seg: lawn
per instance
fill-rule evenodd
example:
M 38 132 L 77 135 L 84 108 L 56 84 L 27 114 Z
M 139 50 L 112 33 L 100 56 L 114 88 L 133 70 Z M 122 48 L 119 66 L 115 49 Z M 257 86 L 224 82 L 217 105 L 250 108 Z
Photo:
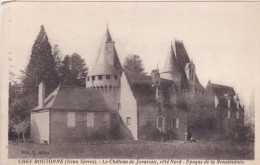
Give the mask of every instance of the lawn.
M 9 153 L 9 158 L 128 158 L 128 159 L 132 158 L 137 159 L 137 158 L 150 159 L 173 159 L 171 158 L 180 159 L 243 159 L 245 160 L 254 159 L 254 143 L 250 142 L 244 142 L 238 143 L 227 141 L 200 141 L 195 143 L 185 142 L 120 142 L 107 144 L 103 143 L 87 144 L 73 144 L 51 145 L 47 145 L 31 143 L 9 143 L 8 149 Z

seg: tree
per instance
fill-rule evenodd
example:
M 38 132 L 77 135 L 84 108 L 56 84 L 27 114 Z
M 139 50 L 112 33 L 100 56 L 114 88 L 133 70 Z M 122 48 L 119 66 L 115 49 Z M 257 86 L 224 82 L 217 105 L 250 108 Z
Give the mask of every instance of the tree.
M 30 120 L 31 119 L 27 118 L 23 120 L 22 120 L 18 118 L 14 119 L 9 119 L 10 121 L 10 126 L 12 129 L 12 131 L 16 133 L 18 137 L 17 139 L 17 143 L 19 140 L 19 136 L 22 132 L 23 137 L 23 141 L 25 144 L 25 133 L 28 128 L 30 125 Z
M 55 44 L 52 51 L 53 53 L 54 63 L 55 61 L 56 66 L 60 66 L 61 64 L 61 59 L 62 59 L 60 50 L 58 45 L 56 44 Z
M 63 61 L 62 60 L 61 73 L 61 80 L 62 84 L 66 85 L 75 86 L 85 86 L 85 80 L 87 73 L 88 69 L 85 63 L 84 59 L 81 58 L 81 56 L 75 53 L 74 52 L 71 56 L 67 55 L 65 57 Z
M 130 55 L 127 57 L 126 58 L 124 62 L 124 65 L 123 66 L 126 72 L 131 74 L 138 75 L 146 75 L 147 73 L 143 71 L 145 70 L 144 67 L 142 60 L 138 55 Z
M 49 43 L 47 34 L 46 34 L 44 26 L 42 25 L 39 33 L 33 45 L 31 53 L 30 60 L 25 72 L 25 77 L 23 81 L 23 88 L 25 92 L 34 93 L 32 92 L 37 92 L 37 86 L 40 82 L 44 80 L 46 83 L 47 89 L 46 94 L 50 93 L 57 86 L 58 82 L 57 74 L 55 70 L 56 67 L 50 43 Z

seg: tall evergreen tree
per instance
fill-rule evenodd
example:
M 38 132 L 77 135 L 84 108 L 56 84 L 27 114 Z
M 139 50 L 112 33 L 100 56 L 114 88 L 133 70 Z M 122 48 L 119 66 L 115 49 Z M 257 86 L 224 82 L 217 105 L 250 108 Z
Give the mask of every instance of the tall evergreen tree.
M 56 44 L 55 44 L 52 51 L 53 52 L 53 56 L 55 64 L 55 70 L 57 74 L 59 81 L 61 78 L 61 72 L 60 74 L 62 63 L 62 56 L 58 45 Z
M 25 79 L 23 80 L 24 90 L 26 92 L 37 92 L 37 86 L 41 81 L 45 81 L 47 89 L 46 94 L 50 93 L 57 85 L 58 83 L 57 73 L 55 70 L 56 67 L 50 43 L 49 43 L 47 34 L 46 34 L 44 26 L 42 25 L 39 33 L 33 45 L 30 60 L 28 65 L 26 69 Z

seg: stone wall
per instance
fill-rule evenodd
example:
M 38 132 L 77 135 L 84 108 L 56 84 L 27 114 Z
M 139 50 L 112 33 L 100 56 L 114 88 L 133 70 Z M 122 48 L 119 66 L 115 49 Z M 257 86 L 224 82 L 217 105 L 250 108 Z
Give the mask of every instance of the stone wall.
M 95 134 L 100 138 L 106 136 L 106 133 L 108 136 L 110 125 L 110 113 L 108 112 L 94 112 L 94 126 L 93 128 L 87 127 L 87 113 L 89 112 L 73 111 L 69 111 L 71 112 L 75 112 L 75 126 L 71 127 L 68 126 L 68 111 L 53 110 L 52 112 L 51 110 L 51 120 L 50 127 L 51 143 L 75 142 L 78 142 L 91 140 L 91 136 L 94 136 Z
M 41 143 L 49 143 L 50 139 L 49 138 L 49 126 L 50 122 L 49 115 L 49 110 L 44 110 L 46 111 L 32 112 L 31 115 L 31 128 L 30 139 L 32 142 Z

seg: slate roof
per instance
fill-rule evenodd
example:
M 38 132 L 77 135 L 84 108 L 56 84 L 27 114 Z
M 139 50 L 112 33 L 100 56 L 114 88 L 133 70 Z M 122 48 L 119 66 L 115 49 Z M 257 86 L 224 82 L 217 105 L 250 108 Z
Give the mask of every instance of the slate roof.
M 74 87 L 64 86 L 60 86 L 54 90 L 45 100 L 44 106 L 42 107 L 36 107 L 31 111 L 34 111 L 42 109 L 49 109 L 66 110 L 70 110 L 89 111 L 96 111 L 94 112 L 103 111 L 108 111 L 105 101 L 103 97 L 100 92 L 94 89 L 90 88 Z
M 125 72 L 127 78 L 134 96 L 139 104 L 150 104 L 155 103 L 157 102 L 156 95 L 156 88 L 157 87 L 153 86 L 153 82 L 151 76 L 143 75 L 137 75 L 139 76 L 129 73 Z M 160 81 L 160 85 L 162 90 L 166 90 L 164 89 L 171 86 L 175 84 L 174 83 L 173 81 L 161 78 Z
M 235 95 L 235 91 L 234 91 L 233 87 L 227 86 L 216 84 L 211 84 L 212 86 L 212 88 L 217 96 L 220 97 L 224 96 L 226 94 L 233 96 Z
M 170 72 L 174 73 L 174 71 L 177 71 L 181 73 L 181 88 L 185 88 L 189 87 L 188 79 L 187 78 L 185 72 L 185 65 L 190 62 L 190 59 L 184 45 L 182 41 L 175 40 L 174 45 L 171 44 L 170 51 L 167 58 L 166 62 L 162 71 L 162 73 Z M 204 91 L 205 89 L 200 83 L 196 74 L 195 79 L 195 88 L 199 90 Z
M 163 69 L 162 72 L 163 73 L 174 73 L 174 71 L 178 71 L 179 70 L 176 57 L 174 48 L 173 47 L 172 43 L 171 42 L 170 50 L 167 57 L 166 58 L 165 64 Z
M 113 47 L 114 57 L 114 65 L 112 65 L 109 63 L 108 62 L 109 60 L 107 59 L 108 57 L 106 53 L 106 42 L 113 42 L 110 33 L 108 28 L 101 44 L 101 46 L 96 59 L 94 66 L 90 71 L 88 75 L 88 76 L 103 75 L 116 75 L 121 74 L 123 69 L 119 60 L 117 52 L 115 48 L 116 47 Z
M 186 63 L 189 63 L 190 61 L 190 59 L 188 55 L 184 45 L 183 42 L 179 41 L 176 40 L 175 43 L 176 53 L 176 57 L 178 61 L 178 66 L 180 70 L 184 70 Z

